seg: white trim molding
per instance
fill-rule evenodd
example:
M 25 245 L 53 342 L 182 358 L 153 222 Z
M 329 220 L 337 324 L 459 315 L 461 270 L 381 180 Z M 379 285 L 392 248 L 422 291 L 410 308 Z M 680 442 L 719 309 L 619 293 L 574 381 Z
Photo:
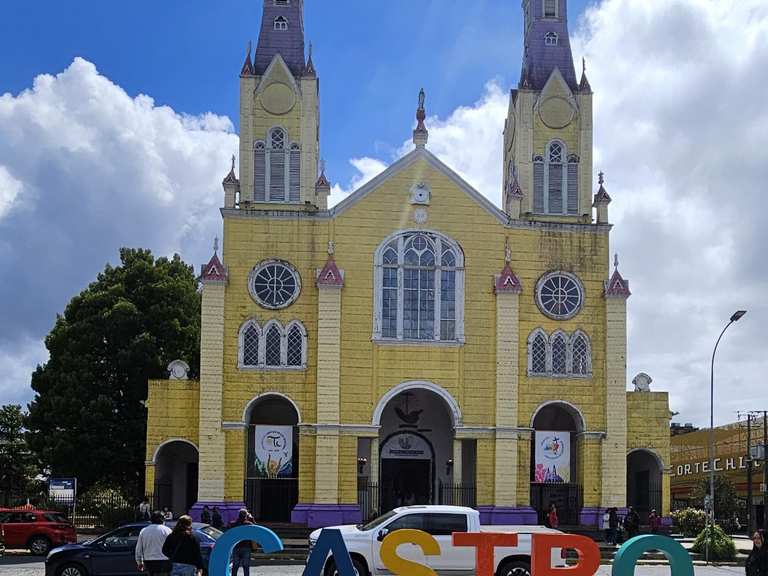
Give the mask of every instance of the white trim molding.
M 393 387 L 385 394 L 380 399 L 374 411 L 372 421 L 372 425 L 377 427 L 381 425 L 381 419 L 383 412 L 391 400 L 392 400 L 401 393 L 410 390 L 415 390 L 420 389 L 430 391 L 442 398 L 445 402 L 452 416 L 454 429 L 462 426 L 462 414 L 458 403 L 452 395 L 444 388 L 434 383 L 427 381 L 407 381 Z
M 534 429 L 534 422 L 541 410 L 549 406 L 558 406 L 562 408 L 572 416 L 576 425 L 576 433 L 583 433 L 587 430 L 586 421 L 581 410 L 571 403 L 564 400 L 552 400 L 540 404 L 533 413 L 531 419 L 531 428 Z
M 297 419 L 297 426 L 302 425 L 302 419 L 301 412 L 297 403 L 291 397 L 279 392 L 265 392 L 251 399 L 246 405 L 243 412 L 242 424 L 247 426 L 250 421 L 250 414 L 255 407 L 262 401 L 271 397 L 275 397 L 286 401 L 291 404 L 296 413 Z
M 183 443 L 188 445 L 195 449 L 199 456 L 199 449 L 197 445 L 191 441 L 187 439 L 181 438 L 171 438 L 164 441 L 158 445 L 153 454 L 151 462 L 154 465 L 156 465 L 158 456 L 162 448 L 172 443 L 177 442 Z

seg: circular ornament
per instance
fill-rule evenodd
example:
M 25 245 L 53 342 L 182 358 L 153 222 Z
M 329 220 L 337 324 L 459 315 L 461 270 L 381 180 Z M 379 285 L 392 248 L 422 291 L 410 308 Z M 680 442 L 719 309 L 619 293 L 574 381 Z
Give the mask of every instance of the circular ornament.
M 546 274 L 539 279 L 536 288 L 536 302 L 542 313 L 554 320 L 567 320 L 572 318 L 582 309 L 584 298 L 584 290 L 582 284 L 576 276 L 567 272 L 557 271 Z
M 249 291 L 254 300 L 263 307 L 270 309 L 278 309 L 290 306 L 300 294 L 301 286 L 300 276 L 293 266 L 283 260 L 267 260 L 254 267 L 249 275 Z
M 576 110 L 572 103 L 567 99 L 559 96 L 552 96 L 543 101 L 539 106 L 538 111 L 541 121 L 548 127 L 554 129 L 561 129 L 566 127 L 572 123 L 576 116 Z
M 292 110 L 296 102 L 296 96 L 294 92 L 288 85 L 279 82 L 271 84 L 264 89 L 260 96 L 261 103 L 265 110 L 271 114 L 280 115 L 286 114 Z
M 418 224 L 425 224 L 428 219 L 428 213 L 426 208 L 420 207 L 413 210 L 413 217 L 414 221 Z

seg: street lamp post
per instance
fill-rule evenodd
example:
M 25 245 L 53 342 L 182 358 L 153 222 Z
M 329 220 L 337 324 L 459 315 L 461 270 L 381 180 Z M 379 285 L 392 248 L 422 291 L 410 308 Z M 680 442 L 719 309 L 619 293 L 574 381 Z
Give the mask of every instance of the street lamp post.
M 707 518 L 707 535 L 705 539 L 705 561 L 709 564 L 709 545 L 714 524 L 715 512 L 714 468 L 715 441 L 714 424 L 714 366 L 716 351 L 721 340 L 727 329 L 735 322 L 742 318 L 746 313 L 746 311 L 741 310 L 734 313 L 730 318 L 729 323 L 725 326 L 717 340 L 713 352 L 711 362 L 710 403 L 710 420 L 709 443 L 708 455 L 709 473 L 709 495 L 710 501 L 709 512 Z

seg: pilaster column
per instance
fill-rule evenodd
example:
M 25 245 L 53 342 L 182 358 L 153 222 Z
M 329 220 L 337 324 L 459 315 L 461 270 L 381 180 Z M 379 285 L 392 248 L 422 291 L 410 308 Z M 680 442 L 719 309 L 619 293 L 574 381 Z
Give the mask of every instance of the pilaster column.
M 495 280 L 496 303 L 496 391 L 495 404 L 496 408 L 495 421 L 496 426 L 495 451 L 495 482 L 494 507 L 513 507 L 517 505 L 518 448 L 517 434 L 513 431 L 518 426 L 519 352 L 519 298 L 522 288 L 519 281 L 512 271 L 509 262 L 511 255 L 507 246 L 507 260 L 504 270 Z
M 317 278 L 318 296 L 317 381 L 316 391 L 317 423 L 315 469 L 315 504 L 339 504 L 339 430 L 337 426 L 340 422 L 340 342 L 341 320 L 341 293 L 343 286 L 343 274 L 337 267 L 332 254 L 333 246 L 329 243 L 329 257 L 325 266 L 319 273 Z
M 605 286 L 606 326 L 606 436 L 602 445 L 602 494 L 601 503 L 603 508 L 613 507 L 622 508 L 626 506 L 627 462 L 627 428 L 626 369 L 627 342 L 626 301 L 631 294 L 628 282 L 623 279 L 618 271 L 618 259 L 616 259 L 616 270 Z
M 223 354 L 224 338 L 224 313 L 227 272 L 215 252 L 210 262 L 203 267 L 202 274 L 201 335 L 200 369 L 199 424 L 199 459 L 198 502 L 222 503 L 225 499 L 225 437 L 222 428 Z
M 452 457 L 453 461 L 453 466 L 452 470 L 453 474 L 453 483 L 457 485 L 461 484 L 463 480 L 463 444 L 461 439 L 454 439 L 453 444 L 453 453 Z

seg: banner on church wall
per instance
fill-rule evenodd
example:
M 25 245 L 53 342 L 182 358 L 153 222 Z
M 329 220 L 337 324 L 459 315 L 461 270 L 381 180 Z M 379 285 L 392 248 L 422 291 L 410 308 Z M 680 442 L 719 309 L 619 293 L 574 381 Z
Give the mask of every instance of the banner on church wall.
M 570 437 L 570 432 L 544 431 L 535 431 L 535 483 L 571 483 Z
M 255 430 L 255 464 L 257 475 L 264 478 L 270 478 L 291 477 L 293 473 L 293 426 L 276 426 L 256 425 Z

